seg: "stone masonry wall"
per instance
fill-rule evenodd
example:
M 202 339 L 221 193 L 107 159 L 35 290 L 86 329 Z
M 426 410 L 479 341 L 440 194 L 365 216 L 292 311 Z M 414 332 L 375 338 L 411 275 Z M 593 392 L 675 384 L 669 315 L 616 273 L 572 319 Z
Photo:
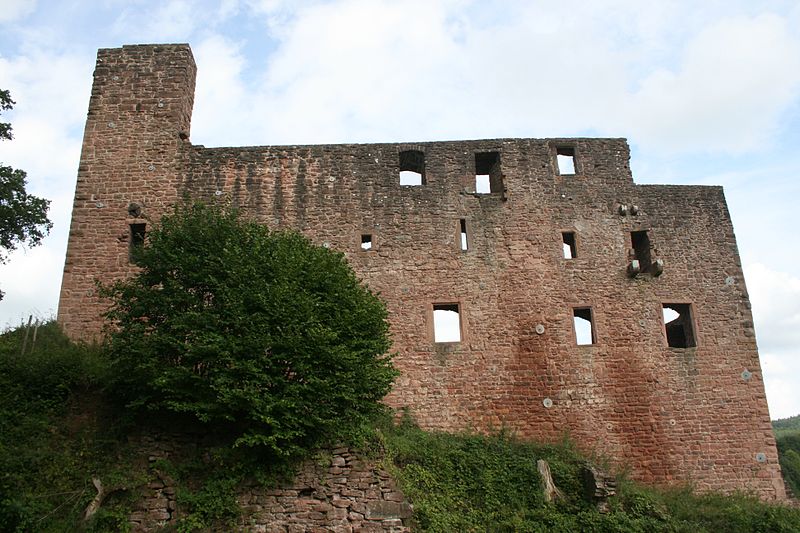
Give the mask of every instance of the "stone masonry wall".
M 108 280 L 129 274 L 130 223 L 156 221 L 170 204 L 183 197 L 228 201 L 272 228 L 296 228 L 315 242 L 343 252 L 358 275 L 387 302 L 400 377 L 385 402 L 410 411 L 422 427 L 441 430 L 509 428 L 527 439 L 554 440 L 567 433 L 582 447 L 599 451 L 630 467 L 638 479 L 662 483 L 689 481 L 702 490 L 753 490 L 764 498 L 785 499 L 765 396 L 749 302 L 729 213 L 720 187 L 635 185 L 629 166 L 629 149 L 625 139 L 498 139 L 424 143 L 206 148 L 185 141 L 193 87 L 184 77 L 195 72 L 187 46 L 175 45 L 101 50 L 87 127 L 58 317 L 72 338 L 92 338 L 100 333 L 103 304 L 93 293 L 95 279 Z M 458 307 L 460 341 L 434 342 L 434 306 Z M 669 346 L 664 305 L 685 309 L 693 340 L 682 347 Z M 576 343 L 574 314 L 592 317 L 594 335 L 590 345 Z M 633 277 L 628 270 L 637 253 L 649 255 L 654 268 Z M 421 169 L 424 183 L 414 186 L 400 184 L 400 171 Z M 492 192 L 476 191 L 476 174 L 491 174 Z M 575 173 L 560 171 L 557 155 L 572 155 Z M 564 258 L 564 234 L 572 234 L 575 257 Z M 121 88 L 110 81 L 115 78 L 137 80 Z M 107 95 L 119 95 L 129 106 L 123 109 Z M 142 207 L 138 219 L 129 215 L 130 204 Z M 461 249 L 462 229 L 466 230 L 467 249 Z M 175 112 L 162 116 L 161 103 Z M 108 129 L 110 121 L 126 127 Z
M 377 459 L 366 459 L 349 448 L 343 447 L 331 450 L 329 460 L 317 462 L 310 460 L 303 464 L 292 482 L 273 488 L 266 488 L 254 482 L 238 488 L 237 499 L 242 511 L 234 530 L 256 533 L 300 533 L 308 531 L 339 533 L 405 533 L 409 531 L 408 523 L 413 510 L 389 474 L 380 467 Z M 178 506 L 176 482 L 156 468 L 159 460 L 170 459 L 190 448 L 196 448 L 203 439 L 187 439 L 187 435 L 147 435 L 142 438 L 139 447 L 151 464 L 151 478 L 130 519 L 132 531 L 159 531 L 163 527 L 176 524 L 185 511 Z

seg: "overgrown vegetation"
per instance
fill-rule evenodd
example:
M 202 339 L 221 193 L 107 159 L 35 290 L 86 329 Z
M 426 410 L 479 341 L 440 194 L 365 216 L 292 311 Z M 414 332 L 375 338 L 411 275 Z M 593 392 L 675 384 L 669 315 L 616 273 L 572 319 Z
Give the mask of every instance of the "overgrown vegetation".
M 33 328 L 20 328 L 0 336 L 0 531 L 48 531 L 59 532 L 73 530 L 86 506 L 96 492 L 91 483 L 91 477 L 100 471 L 104 474 L 103 481 L 107 486 L 130 487 L 136 484 L 124 451 L 108 422 L 108 412 L 96 392 L 106 376 L 105 366 L 96 348 L 71 344 L 53 321 L 36 328 L 35 344 L 33 340 Z M 113 512 L 113 505 L 104 510 L 103 516 L 106 521 Z
M 745 495 L 694 495 L 688 488 L 664 491 L 646 487 L 623 479 L 619 485 L 619 495 L 611 501 L 611 512 L 602 515 L 584 498 L 580 470 L 585 459 L 568 441 L 554 446 L 520 442 L 504 434 L 485 436 L 467 434 L 457 435 L 426 432 L 407 422 L 397 427 L 385 427 L 383 443 L 388 452 L 387 464 L 414 503 L 414 519 L 417 530 L 437 532 L 464 531 L 551 532 L 662 532 L 711 533 L 800 532 L 800 510 L 763 503 L 754 497 Z M 565 498 L 552 504 L 543 502 L 535 460 L 543 458 L 549 462 L 555 483 L 563 491 Z
M 789 418 L 773 421 L 773 426 L 776 437 L 780 463 L 784 478 L 791 492 L 796 498 L 800 498 L 800 415 Z
M 212 205 L 196 204 L 177 208 L 147 235 L 147 244 L 134 257 L 141 270 L 131 278 L 107 287 L 103 293 L 114 303 L 107 315 L 112 324 L 107 351 L 111 359 L 113 390 L 125 399 L 127 407 L 136 410 L 162 410 L 180 413 L 233 437 L 235 446 L 254 447 L 280 458 L 303 456 L 316 447 L 344 436 L 384 407 L 380 401 L 389 390 L 396 374 L 386 353 L 390 345 L 385 304 L 360 283 L 342 254 L 313 244 L 296 232 L 272 232 L 262 224 L 240 218 L 236 211 Z
M 275 470 L 245 449 L 206 447 L 148 465 L 128 449 L 120 417 L 98 392 L 108 378 L 108 368 L 95 348 L 70 344 L 52 322 L 39 328 L 35 346 L 21 354 L 25 328 L 0 335 L 0 530 L 57 532 L 81 530 L 81 514 L 94 494 L 91 477 L 99 474 L 105 485 L 128 488 L 107 501 L 85 530 L 98 532 L 127 531 L 131 509 L 155 469 L 170 476 L 177 483 L 181 519 L 174 527 L 179 533 L 208 529 L 233 530 L 241 515 L 234 496 L 240 481 L 254 478 L 269 485 L 289 470 Z M 416 531 L 681 532 L 791 532 L 800 530 L 800 510 L 765 504 L 749 496 L 694 495 L 687 489 L 660 492 L 622 479 L 609 514 L 600 514 L 583 497 L 579 470 L 585 459 L 568 441 L 553 446 L 519 442 L 509 435 L 452 435 L 422 431 L 407 420 L 397 426 L 384 419 L 378 426 L 362 425 L 350 438 L 385 453 L 384 462 L 413 502 Z M 536 459 L 548 460 L 556 483 L 566 497 L 550 505 L 542 500 Z

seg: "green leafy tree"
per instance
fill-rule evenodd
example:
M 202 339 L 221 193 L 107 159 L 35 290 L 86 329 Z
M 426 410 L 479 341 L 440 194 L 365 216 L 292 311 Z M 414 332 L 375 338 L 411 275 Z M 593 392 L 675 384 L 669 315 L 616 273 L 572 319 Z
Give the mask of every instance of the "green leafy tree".
M 0 164 L 0 263 L 7 261 L 7 253 L 15 249 L 19 245 L 37 246 L 50 231 L 52 224 L 47 217 L 47 213 L 50 201 L 26 193 L 26 175 L 24 171 Z M 8 90 L 0 90 L 0 111 L 6 111 L 11 109 L 15 103 L 12 99 Z M 10 123 L 0 122 L 0 139 L 11 140 L 13 136 Z M 0 290 L 0 300 L 4 294 Z
M 296 455 L 339 436 L 384 408 L 380 401 L 389 390 L 396 374 L 386 353 L 390 346 L 386 305 L 359 282 L 342 254 L 315 245 L 297 232 L 270 232 L 265 226 L 239 218 L 235 210 L 200 204 L 177 208 L 147 235 L 146 245 L 134 251 L 139 271 L 131 278 L 104 288 L 103 293 L 112 300 L 107 349 L 117 379 L 112 388 L 122 394 L 130 408 L 173 411 L 234 434 L 236 445 L 257 447 L 282 456 Z

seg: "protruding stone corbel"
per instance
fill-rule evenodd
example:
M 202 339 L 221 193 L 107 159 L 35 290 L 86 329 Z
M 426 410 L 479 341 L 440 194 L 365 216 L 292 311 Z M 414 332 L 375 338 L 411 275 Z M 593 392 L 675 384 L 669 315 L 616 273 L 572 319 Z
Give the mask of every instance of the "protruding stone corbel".
M 660 276 L 663 272 L 664 266 L 664 261 L 661 259 L 655 259 L 651 264 L 650 270 L 653 276 L 656 277 Z
M 127 209 L 129 216 L 136 218 L 140 218 L 142 213 L 142 209 L 140 205 L 135 202 L 130 202 Z
M 635 259 L 629 262 L 627 268 L 627 275 L 630 277 L 635 277 L 641 272 L 640 261 Z

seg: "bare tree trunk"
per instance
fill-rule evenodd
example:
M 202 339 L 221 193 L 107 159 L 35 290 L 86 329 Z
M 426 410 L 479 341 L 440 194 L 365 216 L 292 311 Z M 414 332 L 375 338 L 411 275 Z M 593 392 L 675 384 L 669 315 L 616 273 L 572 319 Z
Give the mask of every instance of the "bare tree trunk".
M 88 521 L 99 509 L 108 494 L 104 488 L 99 478 L 93 477 L 92 482 L 97 490 L 97 494 L 87 507 L 84 513 L 83 520 Z
M 555 485 L 553 481 L 549 465 L 546 460 L 540 459 L 537 462 L 537 468 L 542 478 L 543 489 L 546 502 L 551 502 L 563 498 L 563 494 Z

